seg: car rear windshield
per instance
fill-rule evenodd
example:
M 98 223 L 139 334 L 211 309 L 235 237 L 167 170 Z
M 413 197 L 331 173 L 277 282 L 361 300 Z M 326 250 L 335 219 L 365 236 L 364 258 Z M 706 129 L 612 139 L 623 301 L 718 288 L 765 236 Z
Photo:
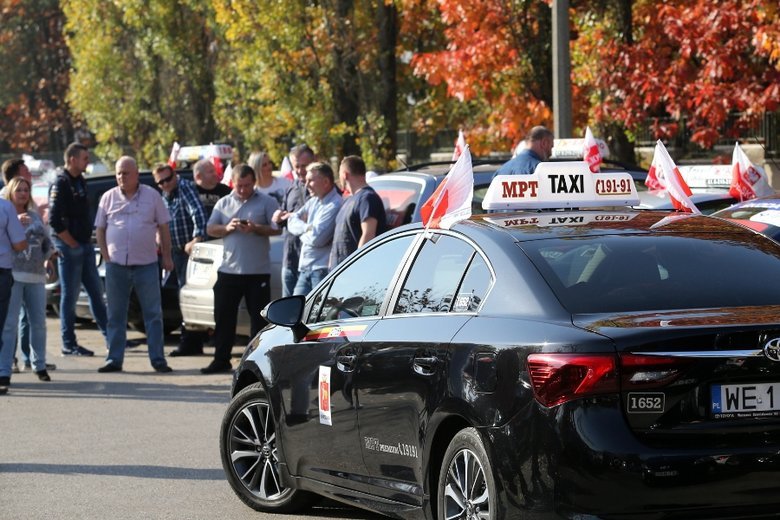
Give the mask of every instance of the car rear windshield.
M 561 303 L 572 313 L 590 313 L 769 305 L 780 305 L 780 246 L 761 236 L 718 234 L 698 234 L 692 235 L 621 235 L 545 240 L 523 243 L 522 247 L 548 282 Z

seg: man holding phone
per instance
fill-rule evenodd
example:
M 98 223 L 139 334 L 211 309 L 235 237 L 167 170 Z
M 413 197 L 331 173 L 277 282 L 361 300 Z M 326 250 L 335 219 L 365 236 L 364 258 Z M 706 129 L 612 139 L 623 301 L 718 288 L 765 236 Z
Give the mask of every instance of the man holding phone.
M 214 306 L 215 328 L 214 336 L 215 356 L 211 364 L 201 369 L 201 373 L 208 374 L 232 371 L 230 357 L 235 338 L 238 308 L 241 298 L 245 299 L 251 322 L 251 336 L 255 335 L 265 324 L 259 313 L 270 300 L 270 245 L 269 236 L 277 235 L 282 232 L 272 219 L 274 212 L 279 208 L 275 198 L 255 190 L 255 174 L 253 169 L 245 164 L 237 164 L 232 171 L 233 192 L 218 201 L 208 221 L 207 235 L 224 238 L 223 259 L 214 288 Z

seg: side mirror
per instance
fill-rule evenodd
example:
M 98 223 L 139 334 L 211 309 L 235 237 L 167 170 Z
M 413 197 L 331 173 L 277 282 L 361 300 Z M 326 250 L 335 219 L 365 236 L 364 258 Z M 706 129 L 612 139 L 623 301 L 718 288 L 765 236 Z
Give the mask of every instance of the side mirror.
M 301 295 L 296 295 L 279 299 L 269 303 L 261 312 L 261 316 L 271 323 L 292 329 L 296 341 L 300 341 L 310 330 L 302 322 L 303 311 L 305 306 L 305 297 Z

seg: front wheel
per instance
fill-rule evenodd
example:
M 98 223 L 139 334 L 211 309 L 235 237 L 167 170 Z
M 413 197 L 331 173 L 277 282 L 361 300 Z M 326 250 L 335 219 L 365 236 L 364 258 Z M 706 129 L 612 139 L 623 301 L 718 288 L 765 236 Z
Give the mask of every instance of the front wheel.
M 269 402 L 260 382 L 246 387 L 232 400 L 223 418 L 220 435 L 220 450 L 224 470 L 231 486 L 240 499 L 255 510 L 265 512 L 285 513 L 296 512 L 309 506 L 313 501 L 314 495 L 287 487 L 281 478 L 278 465 L 278 440 Z
M 450 443 L 445 454 L 439 477 L 437 494 L 438 516 L 440 520 L 452 520 L 456 519 L 467 520 L 494 520 L 499 518 L 496 487 L 491 464 L 478 433 L 474 428 L 467 428 L 457 433 Z

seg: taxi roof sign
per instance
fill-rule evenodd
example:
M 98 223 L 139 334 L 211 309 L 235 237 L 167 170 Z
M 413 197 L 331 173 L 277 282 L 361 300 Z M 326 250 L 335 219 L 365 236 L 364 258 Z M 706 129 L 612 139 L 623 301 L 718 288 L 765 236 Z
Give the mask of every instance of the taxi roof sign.
M 681 175 L 690 188 L 729 188 L 732 181 L 732 165 L 728 164 L 714 165 L 681 165 L 677 167 Z
M 548 162 L 540 163 L 532 175 L 500 175 L 493 178 L 482 204 L 484 210 L 545 209 L 620 206 L 634 206 L 640 203 L 631 174 L 621 172 L 607 173 L 592 173 L 586 163 L 582 161 Z
M 232 160 L 233 152 L 231 145 L 221 144 L 210 144 L 208 145 L 186 146 L 182 146 L 179 151 L 177 158 L 180 161 L 196 161 L 202 159 L 208 159 L 212 157 L 218 157 L 222 160 Z
M 566 138 L 562 139 L 556 138 L 554 144 L 551 154 L 551 159 L 562 160 L 575 160 L 584 158 L 584 138 Z M 606 142 L 601 139 L 595 139 L 599 152 L 603 158 L 609 156 L 609 150 Z

